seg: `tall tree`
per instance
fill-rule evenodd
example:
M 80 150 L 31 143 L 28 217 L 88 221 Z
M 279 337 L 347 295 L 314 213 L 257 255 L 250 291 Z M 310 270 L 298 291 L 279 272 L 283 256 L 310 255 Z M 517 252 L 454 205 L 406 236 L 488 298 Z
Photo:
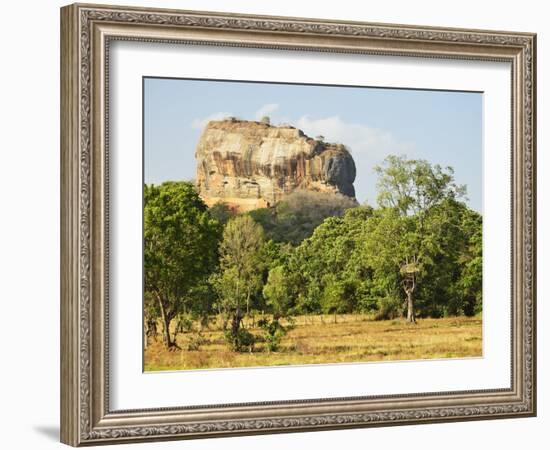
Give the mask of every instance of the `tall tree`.
M 286 284 L 294 299 L 293 310 L 299 314 L 308 314 L 313 312 L 338 313 L 347 313 L 359 308 L 363 311 L 369 310 L 368 287 L 370 280 L 369 270 L 361 259 L 358 250 L 364 244 L 363 230 L 373 211 L 369 205 L 346 210 L 342 217 L 328 217 L 314 230 L 313 235 L 302 242 L 288 259 L 285 266 Z
M 292 297 L 289 291 L 289 285 L 287 281 L 284 266 L 276 266 L 269 271 L 268 278 L 266 283 L 263 288 L 263 295 L 266 300 L 266 304 L 271 310 L 274 320 L 277 320 L 287 315 L 292 305 Z
M 388 259 L 395 262 L 398 266 L 400 283 L 407 299 L 407 321 L 412 323 L 416 322 L 415 309 L 415 295 L 424 274 L 426 266 L 432 262 L 434 255 L 438 253 L 440 244 L 432 213 L 443 201 L 460 199 L 466 195 L 466 186 L 457 185 L 454 180 L 454 170 L 450 167 L 443 168 L 439 165 L 432 165 L 424 160 L 407 159 L 406 157 L 390 155 L 385 160 L 383 164 L 375 168 L 378 175 L 378 202 L 380 207 L 394 211 L 385 215 L 379 223 L 382 228 L 378 230 L 378 234 L 385 235 L 390 241 L 376 243 L 371 240 L 374 245 L 373 251 L 381 251 L 385 244 L 392 247 L 393 256 Z
M 248 215 L 240 215 L 228 221 L 223 232 L 223 239 L 220 245 L 220 258 L 221 272 L 214 280 L 224 311 L 231 317 L 231 328 L 230 332 L 234 348 L 240 347 L 238 340 L 239 332 L 244 314 L 250 311 L 252 296 L 262 288 L 263 268 L 259 257 L 264 239 L 263 228 Z
M 463 299 L 461 306 L 461 312 L 469 316 L 475 315 L 481 311 L 482 307 L 482 246 L 482 218 L 480 214 L 470 210 L 465 210 L 462 216 L 461 228 L 464 236 L 464 245 L 461 250 L 460 259 L 460 273 L 457 285 L 460 294 Z
M 163 336 L 165 345 L 169 350 L 177 347 L 170 334 L 170 324 L 177 314 L 188 308 L 192 308 L 197 304 L 204 308 L 204 286 L 208 277 L 217 268 L 218 252 L 218 244 L 221 234 L 221 228 L 218 222 L 209 215 L 207 207 L 197 194 L 192 184 L 185 182 L 166 182 L 159 186 L 149 185 L 144 186 L 144 281 L 146 293 L 156 301 L 163 326 Z

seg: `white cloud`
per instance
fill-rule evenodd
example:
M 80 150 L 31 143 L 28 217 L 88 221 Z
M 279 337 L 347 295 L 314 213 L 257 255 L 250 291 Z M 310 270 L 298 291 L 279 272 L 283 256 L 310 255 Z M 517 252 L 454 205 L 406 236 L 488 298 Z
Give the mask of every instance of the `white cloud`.
M 233 114 L 228 112 L 216 112 L 204 118 L 198 118 L 194 120 L 191 124 L 192 128 L 203 130 L 206 125 L 209 121 L 215 120 L 219 120 L 223 119 L 227 117 L 233 116 Z
M 255 118 L 258 120 L 265 116 L 268 116 L 274 112 L 279 109 L 279 104 L 273 103 L 267 103 L 269 104 L 265 104 L 258 109 L 255 113 Z
M 390 131 L 371 127 L 358 123 L 345 122 L 338 116 L 317 119 L 313 119 L 306 115 L 298 119 L 295 124 L 299 128 L 303 130 L 308 136 L 315 137 L 319 135 L 324 136 L 326 142 L 330 142 L 341 143 L 345 145 L 354 153 L 365 153 L 375 159 L 383 157 L 389 153 L 404 153 L 414 150 L 413 144 L 401 141 L 394 136 Z

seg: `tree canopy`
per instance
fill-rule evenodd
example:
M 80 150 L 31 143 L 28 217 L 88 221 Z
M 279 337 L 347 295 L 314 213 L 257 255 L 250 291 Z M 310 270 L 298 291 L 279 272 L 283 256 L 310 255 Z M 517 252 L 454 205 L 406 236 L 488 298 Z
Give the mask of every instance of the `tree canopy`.
M 434 266 L 435 258 L 446 251 L 443 247 L 445 240 L 440 237 L 446 226 L 453 226 L 448 220 L 452 217 L 447 214 L 450 203 L 466 196 L 466 187 L 455 184 L 453 168 L 443 168 L 439 165 L 432 165 L 424 160 L 410 160 L 402 156 L 389 155 L 383 164 L 375 168 L 378 175 L 378 203 L 382 210 L 381 219 L 373 233 L 382 239 L 372 240 L 371 255 L 376 265 L 396 264 L 400 283 L 407 297 L 407 320 L 415 323 L 415 295 L 423 278 L 427 273 L 427 266 Z
M 207 277 L 218 267 L 218 243 L 221 236 L 221 228 L 218 222 L 210 216 L 207 207 L 197 194 L 192 184 L 183 182 L 169 182 L 158 186 L 144 186 L 144 280 L 146 295 L 154 304 L 153 311 L 157 308 L 165 329 L 164 339 L 167 347 L 172 347 L 174 343 L 169 332 L 170 322 L 182 311 L 210 311 L 210 299 L 204 295 Z
M 264 233 L 262 227 L 258 224 L 248 215 L 240 215 L 228 221 L 223 232 L 223 238 L 220 245 L 220 264 L 221 272 L 213 278 L 222 308 L 231 320 L 231 328 L 229 338 L 235 349 L 241 348 L 241 322 L 245 313 L 250 314 L 251 302 L 255 295 L 262 287 L 262 262 L 260 258 L 260 254 L 264 239 Z
M 234 351 L 250 350 L 256 339 L 242 322 L 247 317 L 254 323 L 255 314 L 260 314 L 266 348 L 276 352 L 281 337 L 290 329 L 281 318 L 291 322 L 292 316 L 314 314 L 337 314 L 364 313 L 378 319 L 393 319 L 404 316 L 412 324 L 417 318 L 478 314 L 482 309 L 482 216 L 464 203 L 466 188 L 455 183 L 453 169 L 399 156 L 390 156 L 376 170 L 378 177 L 378 206 L 358 205 L 354 199 L 338 194 L 298 191 L 288 196 L 273 207 L 237 214 L 221 203 L 208 208 L 198 195 L 191 183 L 170 183 L 144 187 L 144 251 L 145 307 L 148 326 L 153 329 L 155 318 L 161 318 L 166 346 L 173 347 L 175 343 L 169 332 L 171 321 L 184 313 L 208 323 L 208 316 L 215 315 L 222 318 L 227 342 Z

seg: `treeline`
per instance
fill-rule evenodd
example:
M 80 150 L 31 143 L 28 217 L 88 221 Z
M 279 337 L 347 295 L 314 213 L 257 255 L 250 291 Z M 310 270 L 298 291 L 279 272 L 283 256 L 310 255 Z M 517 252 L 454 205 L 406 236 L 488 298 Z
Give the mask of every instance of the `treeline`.
M 145 186 L 144 232 L 145 316 L 151 330 L 161 318 L 164 342 L 168 349 L 176 348 L 175 335 L 199 323 L 194 347 L 200 347 L 200 327 L 206 327 L 213 316 L 221 318 L 228 346 L 237 351 L 249 348 L 260 338 L 268 350 L 275 350 L 297 315 L 363 313 L 379 319 L 389 319 L 404 316 L 411 323 L 418 317 L 439 317 L 451 315 L 474 315 L 481 311 L 482 271 L 482 217 L 463 203 L 466 188 L 455 184 L 452 169 L 391 155 L 378 170 L 378 206 L 359 206 L 353 199 L 337 194 L 327 194 L 305 191 L 293 193 L 273 207 L 236 215 L 223 203 L 208 209 L 189 182 L 168 182 L 158 186 Z M 254 335 L 242 325 L 245 318 L 256 321 L 262 336 Z

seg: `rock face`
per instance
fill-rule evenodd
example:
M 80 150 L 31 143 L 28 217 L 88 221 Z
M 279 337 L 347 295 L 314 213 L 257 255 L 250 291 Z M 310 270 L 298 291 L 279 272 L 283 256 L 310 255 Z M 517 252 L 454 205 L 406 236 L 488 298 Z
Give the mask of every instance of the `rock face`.
M 222 121 L 210 121 L 203 131 L 195 153 L 197 164 L 196 181 L 199 193 L 209 206 L 221 200 L 241 211 L 270 206 L 281 200 L 284 196 L 298 189 L 322 192 L 341 193 L 354 199 L 356 193 L 353 184 L 356 174 L 355 163 L 349 151 L 341 144 L 328 144 L 319 139 L 312 139 L 299 130 L 289 125 L 273 126 L 265 122 L 244 121 L 230 118 Z

